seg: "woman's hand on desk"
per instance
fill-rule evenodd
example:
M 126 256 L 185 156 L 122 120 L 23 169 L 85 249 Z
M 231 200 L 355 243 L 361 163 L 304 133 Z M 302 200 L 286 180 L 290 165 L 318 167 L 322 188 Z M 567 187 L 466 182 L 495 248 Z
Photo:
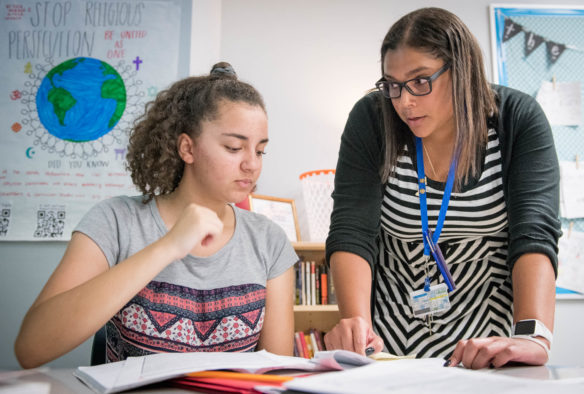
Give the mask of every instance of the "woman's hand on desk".
M 374 333 L 371 327 L 363 317 L 353 317 L 351 318 L 341 319 L 332 330 L 327 333 L 324 338 L 325 344 L 327 350 L 333 350 L 338 349 L 349 350 L 365 356 L 365 349 L 370 347 L 374 348 L 374 354 L 383 350 L 383 341 L 378 335 Z
M 449 359 L 451 368 L 460 364 L 469 369 L 479 369 L 489 367 L 499 368 L 510 362 L 515 362 L 530 365 L 544 365 L 548 360 L 548 355 L 545 349 L 537 343 L 521 338 L 493 337 L 486 338 L 475 338 L 466 340 L 462 340 L 458 342 L 452 355 Z

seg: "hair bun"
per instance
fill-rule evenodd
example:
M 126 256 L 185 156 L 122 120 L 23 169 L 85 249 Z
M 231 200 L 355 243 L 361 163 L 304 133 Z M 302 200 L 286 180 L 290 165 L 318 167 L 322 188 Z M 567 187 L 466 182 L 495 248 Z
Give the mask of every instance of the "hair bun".
M 229 63 L 225 62 L 221 62 L 214 64 L 211 70 L 210 75 L 214 76 L 218 76 L 227 77 L 237 78 L 237 75 L 234 69 Z

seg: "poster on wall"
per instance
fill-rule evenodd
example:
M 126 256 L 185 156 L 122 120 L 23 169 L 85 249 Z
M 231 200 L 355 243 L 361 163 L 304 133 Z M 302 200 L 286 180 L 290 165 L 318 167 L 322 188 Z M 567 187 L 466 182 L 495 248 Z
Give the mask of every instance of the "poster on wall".
M 581 70 L 584 59 L 584 7 L 580 5 L 559 6 L 555 5 L 501 4 L 491 4 L 491 30 L 494 79 L 497 83 L 514 88 L 533 96 L 542 108 L 551 126 L 555 146 L 560 162 L 560 219 L 564 233 L 559 242 L 559 264 L 557 286 L 565 290 L 583 292 L 584 270 L 580 269 L 582 260 L 579 256 L 584 228 L 584 207 L 583 176 L 580 163 L 584 153 L 584 115 L 584 75 Z
M 181 7 L 179 1 L 96 1 L 78 0 L 56 1 L 0 0 L 0 58 L 2 65 L 0 82 L 0 241 L 23 241 L 69 240 L 73 229 L 89 208 L 99 201 L 116 195 L 137 193 L 125 168 L 125 159 L 128 139 L 134 120 L 143 113 L 145 104 L 177 78 Z

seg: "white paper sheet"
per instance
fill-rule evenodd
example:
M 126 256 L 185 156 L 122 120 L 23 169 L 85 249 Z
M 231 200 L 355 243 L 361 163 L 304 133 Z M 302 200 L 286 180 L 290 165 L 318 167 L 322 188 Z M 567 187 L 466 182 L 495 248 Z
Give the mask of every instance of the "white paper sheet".
M 560 215 L 565 218 L 571 219 L 584 217 L 584 163 L 578 163 L 574 161 L 560 161 L 560 184 L 561 196 Z
M 79 367 L 73 374 L 98 393 L 114 393 L 158 382 L 198 371 L 226 369 L 250 373 L 262 373 L 274 370 L 299 370 L 312 372 L 339 369 L 345 367 L 345 363 L 355 366 L 371 363 L 372 359 L 347 351 L 341 350 L 326 352 L 311 360 L 303 358 L 275 355 L 264 350 L 259 352 L 237 353 L 218 352 L 212 353 L 197 352 L 193 353 L 162 353 L 139 357 L 131 357 L 123 361 L 90 367 Z
M 558 268 L 558 275 L 556 283 L 557 286 L 582 293 L 584 293 L 584 233 L 567 229 L 562 229 L 563 234 L 559 241 Z
M 582 114 L 581 89 L 579 81 L 573 82 L 557 82 L 555 83 L 543 81 L 537 95 L 536 99 L 542 107 L 551 125 L 577 126 L 582 124 Z
M 490 393 L 526 393 L 526 394 L 559 392 L 563 393 L 584 393 L 584 378 L 579 378 L 554 381 L 544 381 L 532 379 L 518 378 L 490 373 L 486 370 L 473 371 L 462 368 L 443 368 L 444 359 L 416 359 L 414 360 L 401 360 L 386 362 L 379 362 L 356 369 L 344 371 L 327 373 L 291 381 L 284 384 L 286 388 L 305 392 L 326 394 L 331 393 L 413 393 L 417 394 L 440 393 L 470 393 L 475 394 Z

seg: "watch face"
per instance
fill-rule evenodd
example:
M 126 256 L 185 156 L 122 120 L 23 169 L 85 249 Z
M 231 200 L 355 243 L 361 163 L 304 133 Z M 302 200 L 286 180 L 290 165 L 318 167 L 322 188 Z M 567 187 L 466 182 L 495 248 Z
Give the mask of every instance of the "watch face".
M 517 335 L 531 335 L 535 333 L 536 324 L 536 320 L 524 320 L 526 321 L 521 321 L 516 324 L 514 334 Z

